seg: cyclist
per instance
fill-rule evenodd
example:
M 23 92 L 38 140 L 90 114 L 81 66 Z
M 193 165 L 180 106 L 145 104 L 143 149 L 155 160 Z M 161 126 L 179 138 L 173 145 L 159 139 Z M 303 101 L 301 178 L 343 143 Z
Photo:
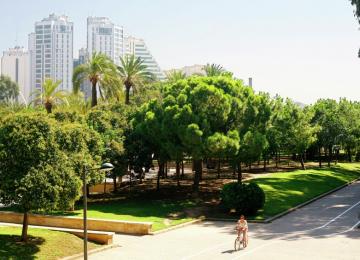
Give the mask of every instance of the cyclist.
M 243 239 L 244 247 L 248 246 L 247 245 L 248 239 L 247 233 L 248 229 L 247 221 L 245 219 L 244 215 L 241 215 L 239 220 L 238 220 L 236 229 L 237 229 L 238 234 L 239 238 L 242 231 L 243 235 Z

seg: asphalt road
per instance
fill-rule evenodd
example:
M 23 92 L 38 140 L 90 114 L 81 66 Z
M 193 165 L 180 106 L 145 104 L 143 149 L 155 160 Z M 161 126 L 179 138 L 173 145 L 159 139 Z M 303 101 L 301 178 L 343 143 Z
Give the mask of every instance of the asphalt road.
M 192 259 L 218 260 L 225 259 L 233 260 L 237 259 L 254 260 L 260 259 L 295 260 L 300 259 L 333 260 L 360 260 L 360 229 L 356 227 L 360 225 L 360 182 L 358 182 L 291 213 L 269 224 L 249 224 L 249 244 L 247 248 L 239 251 L 233 251 L 233 244 L 236 236 L 234 231 L 235 223 L 207 221 L 153 236 L 144 236 L 140 237 L 134 236 L 117 235 L 114 241 L 122 246 L 89 256 L 93 260 L 104 259 L 157 260 L 164 259 L 168 260 L 175 259 L 187 260 Z

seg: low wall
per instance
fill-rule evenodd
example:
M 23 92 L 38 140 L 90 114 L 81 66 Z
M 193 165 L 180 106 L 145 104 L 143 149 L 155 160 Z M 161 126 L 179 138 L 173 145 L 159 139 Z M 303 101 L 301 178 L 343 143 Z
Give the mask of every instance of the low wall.
M 100 244 L 109 245 L 113 243 L 113 237 L 114 233 L 112 232 L 106 232 L 92 231 L 88 231 L 87 236 L 88 234 L 88 240 L 91 241 L 96 242 Z M 63 231 L 66 232 L 73 234 L 83 239 L 84 235 L 83 231 L 79 230 L 64 229 Z
M 104 193 L 104 187 L 105 187 L 104 183 L 99 184 L 93 185 L 89 187 L 89 191 L 90 195 L 92 193 L 102 193 L 100 194 Z M 107 183 L 106 186 L 106 193 L 109 193 L 113 191 L 114 190 L 114 186 L 113 183 Z
M 124 221 L 112 220 L 98 219 L 88 218 L 87 222 L 89 230 L 102 231 L 107 231 L 112 232 L 139 235 L 146 235 L 151 233 L 152 222 L 142 222 Z M 29 214 L 29 225 L 45 226 L 54 227 L 77 229 L 83 229 L 83 219 L 78 217 L 56 216 L 47 215 Z M 0 222 L 13 223 L 21 224 L 23 221 L 23 214 L 19 213 L 12 212 L 4 211 L 0 213 Z

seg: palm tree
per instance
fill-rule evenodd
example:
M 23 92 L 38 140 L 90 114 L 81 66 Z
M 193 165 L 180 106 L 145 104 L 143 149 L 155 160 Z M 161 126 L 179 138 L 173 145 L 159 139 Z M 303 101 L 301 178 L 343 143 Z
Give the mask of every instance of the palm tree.
M 219 76 L 226 72 L 224 68 L 221 65 L 217 64 L 209 64 L 209 63 L 204 66 L 204 70 L 207 76 Z
M 38 103 L 42 103 L 46 109 L 47 113 L 52 113 L 52 109 L 56 104 L 63 103 L 68 103 L 66 98 L 68 93 L 66 91 L 62 90 L 57 90 L 58 86 L 61 84 L 61 80 L 59 80 L 55 82 L 51 79 L 46 79 L 43 84 L 42 89 L 43 90 L 37 90 L 32 93 L 35 97 L 33 101 L 31 102 Z
M 121 64 L 118 68 L 121 77 L 125 86 L 126 94 L 125 100 L 125 104 L 130 104 L 130 92 L 131 88 L 133 88 L 137 85 L 141 85 L 147 82 L 153 81 L 155 77 L 151 72 L 147 71 L 147 66 L 143 64 L 143 60 L 138 57 L 137 58 L 133 55 L 127 55 L 123 58 L 120 58 Z
M 91 107 L 90 106 L 90 101 L 86 101 L 83 92 L 79 92 L 77 93 L 70 93 L 67 97 L 67 99 L 68 103 L 66 108 L 64 107 L 63 106 L 62 110 L 74 111 L 79 112 L 79 113 L 84 115 L 88 112 Z
M 171 82 L 175 82 L 179 80 L 184 79 L 187 77 L 185 73 L 180 70 L 172 70 L 167 73 L 166 74 L 167 80 Z
M 82 83 L 86 80 L 90 81 L 92 89 L 92 94 L 91 107 L 97 106 L 97 88 L 98 86 L 101 94 L 101 89 L 103 84 L 105 80 L 108 82 L 112 81 L 116 81 L 118 77 L 116 67 L 112 60 L 104 54 L 97 53 L 93 53 L 91 59 L 87 61 L 87 63 L 80 65 L 74 69 L 73 78 L 72 77 L 73 85 L 73 89 L 74 93 L 79 92 L 81 83 Z

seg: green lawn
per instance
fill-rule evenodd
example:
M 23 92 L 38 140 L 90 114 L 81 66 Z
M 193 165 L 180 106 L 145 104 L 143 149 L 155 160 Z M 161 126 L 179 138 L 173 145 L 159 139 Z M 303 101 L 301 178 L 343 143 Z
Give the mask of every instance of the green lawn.
M 330 168 L 325 167 L 321 169 L 317 168 L 304 171 L 300 170 L 289 172 L 267 174 L 256 179 L 250 180 L 259 184 L 266 194 L 266 200 L 264 208 L 258 212 L 258 214 L 251 218 L 260 220 L 268 218 L 302 203 L 323 193 L 340 186 L 350 181 L 360 177 L 360 163 L 355 163 L 351 164 L 338 164 L 338 166 Z M 172 200 L 165 198 L 161 200 L 148 198 L 146 196 L 139 199 L 121 199 L 104 202 L 93 202 L 88 204 L 88 217 L 93 218 L 134 221 L 153 222 L 152 232 L 193 220 L 183 210 L 193 207 L 197 205 L 192 199 L 176 200 Z M 235 218 L 215 208 L 209 212 L 209 217 L 228 218 Z M 50 214 L 82 217 L 82 209 L 80 205 L 74 212 L 66 213 L 56 212 Z M 14 207 L 0 209 L 1 210 L 16 210 Z
M 0 260 L 17 259 L 21 260 L 34 259 L 42 259 L 50 260 L 81 253 L 83 249 L 83 240 L 71 234 L 67 233 L 42 229 L 29 228 L 29 240 L 27 244 L 20 242 L 21 227 L 6 227 L 0 226 Z M 100 246 L 89 242 L 89 249 L 93 249 Z
M 88 218 L 96 218 L 118 220 L 134 221 L 153 222 L 152 231 L 157 231 L 172 226 L 187 222 L 193 219 L 185 216 L 183 210 L 194 205 L 194 203 L 188 200 L 180 201 L 156 200 L 147 200 L 135 199 L 137 200 L 116 201 L 92 203 L 88 203 Z M 82 208 L 78 208 L 72 215 L 78 216 L 82 216 Z
M 291 172 L 275 173 L 252 180 L 250 181 L 257 183 L 265 191 L 266 197 L 265 207 L 253 218 L 258 219 L 264 219 L 277 214 L 302 203 L 308 200 L 333 189 L 355 179 L 360 177 L 360 163 L 354 163 L 352 164 L 338 164 L 336 167 L 311 169 L 303 171 L 299 170 Z

